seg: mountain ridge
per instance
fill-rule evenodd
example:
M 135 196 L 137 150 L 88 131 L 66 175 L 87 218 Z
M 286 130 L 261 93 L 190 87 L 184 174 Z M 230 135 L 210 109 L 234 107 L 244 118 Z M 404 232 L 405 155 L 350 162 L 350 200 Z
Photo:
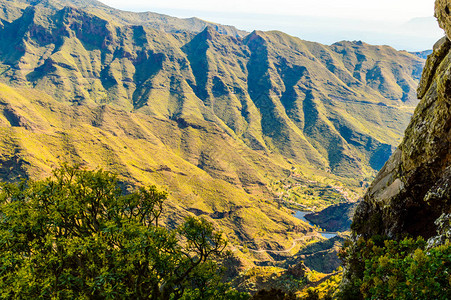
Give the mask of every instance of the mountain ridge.
M 71 7 L 85 10 L 101 18 L 106 17 L 119 24 L 133 26 L 147 26 L 162 31 L 175 33 L 183 31 L 187 31 L 197 33 L 202 31 L 205 27 L 210 26 L 214 27 L 219 32 L 232 36 L 241 37 L 248 33 L 231 26 L 218 24 L 210 22 L 194 17 L 182 19 L 162 14 L 151 12 L 135 12 L 119 10 L 104 4 L 96 0 L 18 0 L 16 1 L 6 1 L 15 4 L 7 5 L 3 4 L 4 7 L 14 7 L 19 10 L 29 6 L 47 9 L 54 11 L 60 10 L 65 7 Z M 9 22 L 14 19 L 8 19 Z

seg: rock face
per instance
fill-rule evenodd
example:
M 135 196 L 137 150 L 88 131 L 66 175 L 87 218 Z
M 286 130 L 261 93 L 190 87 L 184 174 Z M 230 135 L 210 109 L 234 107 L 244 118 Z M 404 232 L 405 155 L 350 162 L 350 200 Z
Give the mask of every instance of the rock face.
M 421 100 L 405 133 L 405 137 L 403 141 L 379 173 L 356 211 L 352 227 L 356 235 L 367 238 L 377 234 L 387 236 L 391 238 L 400 238 L 407 234 L 429 238 L 435 235 L 437 228 L 435 222 L 442 214 L 450 212 L 451 206 L 451 107 L 451 43 L 449 39 L 451 35 L 451 20 L 450 13 L 451 5 L 448 0 L 437 0 L 435 14 L 441 27 L 446 31 L 447 35 L 435 44 L 433 53 L 429 56 L 418 89 L 418 98 Z

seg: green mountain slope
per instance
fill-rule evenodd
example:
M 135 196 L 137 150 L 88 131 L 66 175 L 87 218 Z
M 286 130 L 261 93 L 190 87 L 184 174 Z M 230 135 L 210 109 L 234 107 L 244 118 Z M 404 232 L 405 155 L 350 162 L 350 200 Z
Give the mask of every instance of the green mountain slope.
M 272 182 L 289 177 L 294 173 L 298 176 L 327 178 L 358 189 L 361 181 L 375 174 L 392 152 L 408 122 L 417 100 L 414 91 L 425 60 L 406 52 L 399 52 L 387 46 L 373 46 L 360 42 L 340 42 L 330 46 L 304 41 L 279 32 L 254 32 L 246 36 L 232 28 L 179 19 L 118 11 L 94 1 L 60 1 L 14 2 L 2 0 L 0 16 L 0 79 L 1 131 L 0 154 L 2 180 L 41 176 L 62 162 L 79 163 L 89 168 L 101 167 L 116 172 L 125 184 L 156 184 L 170 189 L 173 211 L 168 222 L 174 225 L 184 214 L 206 215 L 224 229 L 229 236 L 254 247 L 290 248 L 291 239 L 311 228 L 272 204 L 273 193 L 269 187 Z
M 267 158 L 254 155 L 246 160 L 249 154 L 243 145 L 235 141 L 213 125 L 208 124 L 200 130 L 196 130 L 189 126 L 181 127 L 174 121 L 154 118 L 138 113 L 133 114 L 106 106 L 75 106 L 57 101 L 48 96 L 33 89 L 13 89 L 2 84 L 0 88 L 0 108 L 3 113 L 0 117 L 0 136 L 2 171 L 2 180 L 8 180 L 28 176 L 36 178 L 48 174 L 62 162 L 77 163 L 90 168 L 104 168 L 120 174 L 119 179 L 127 185 L 144 185 L 155 184 L 166 188 L 170 193 L 170 211 L 168 225 L 179 223 L 180 219 L 191 212 L 209 218 L 224 230 L 230 238 L 236 237 L 254 247 L 258 245 L 268 243 L 268 247 L 289 244 L 288 239 L 295 235 L 309 231 L 309 227 L 286 212 L 260 199 L 257 195 L 264 196 L 259 178 L 250 178 L 246 189 L 253 189 L 252 181 L 257 181 L 253 190 L 254 196 L 247 192 L 240 183 L 232 184 L 212 176 L 198 166 L 200 160 L 219 155 L 224 155 L 216 166 L 219 170 L 231 160 L 240 168 L 250 168 L 246 173 L 252 173 L 252 169 L 269 172 L 283 176 L 283 169 L 268 162 Z M 181 158 L 182 147 L 199 147 L 199 157 L 193 157 L 191 162 Z M 178 145 L 166 145 L 163 135 L 173 135 L 172 141 L 178 141 Z M 224 153 L 219 153 L 210 148 L 213 141 Z M 216 161 L 214 157 L 208 160 L 210 164 Z

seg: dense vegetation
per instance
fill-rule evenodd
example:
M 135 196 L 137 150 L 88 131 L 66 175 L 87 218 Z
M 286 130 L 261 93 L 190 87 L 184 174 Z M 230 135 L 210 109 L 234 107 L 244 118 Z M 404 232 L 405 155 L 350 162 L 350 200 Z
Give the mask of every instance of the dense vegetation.
M 343 249 L 342 256 L 348 269 L 344 287 L 340 294 L 340 299 L 451 299 L 451 244 L 447 244 L 428 248 L 425 240 L 420 237 L 416 239 L 406 238 L 400 241 L 385 239 L 380 236 L 374 236 L 368 240 L 361 238 L 354 244 L 350 243 Z
M 220 268 L 217 260 L 223 253 L 226 243 L 221 234 L 213 229 L 212 225 L 203 219 L 189 218 L 175 230 L 169 230 L 159 225 L 166 193 L 159 191 L 153 186 L 124 195 L 113 175 L 102 171 L 87 171 L 67 166 L 55 171 L 53 177 L 42 180 L 2 184 L 0 188 L 0 299 L 23 298 L 60 299 L 159 299 L 224 299 L 246 297 L 228 289 L 227 285 L 221 283 Z

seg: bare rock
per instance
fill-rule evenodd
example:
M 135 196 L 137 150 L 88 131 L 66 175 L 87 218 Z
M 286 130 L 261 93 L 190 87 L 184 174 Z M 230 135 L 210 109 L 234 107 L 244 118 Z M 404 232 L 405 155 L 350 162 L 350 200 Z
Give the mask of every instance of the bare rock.
M 435 235 L 437 230 L 436 219 L 444 213 L 450 212 L 451 206 L 451 103 L 451 41 L 445 37 L 436 43 L 433 53 L 428 57 L 418 89 L 418 96 L 421 101 L 417 107 L 409 125 L 405 132 L 405 137 L 401 144 L 378 174 L 366 194 L 363 201 L 355 211 L 352 228 L 356 236 L 370 237 L 377 234 L 395 238 L 401 238 L 407 234 L 429 238 Z M 451 2 L 447 0 L 436 0 L 436 15 L 440 25 L 451 37 L 451 18 L 449 14 L 451 7 Z
M 436 0 L 435 5 L 435 16 L 437 19 L 441 28 L 444 29 L 449 39 L 451 36 L 451 2 L 448 0 Z

